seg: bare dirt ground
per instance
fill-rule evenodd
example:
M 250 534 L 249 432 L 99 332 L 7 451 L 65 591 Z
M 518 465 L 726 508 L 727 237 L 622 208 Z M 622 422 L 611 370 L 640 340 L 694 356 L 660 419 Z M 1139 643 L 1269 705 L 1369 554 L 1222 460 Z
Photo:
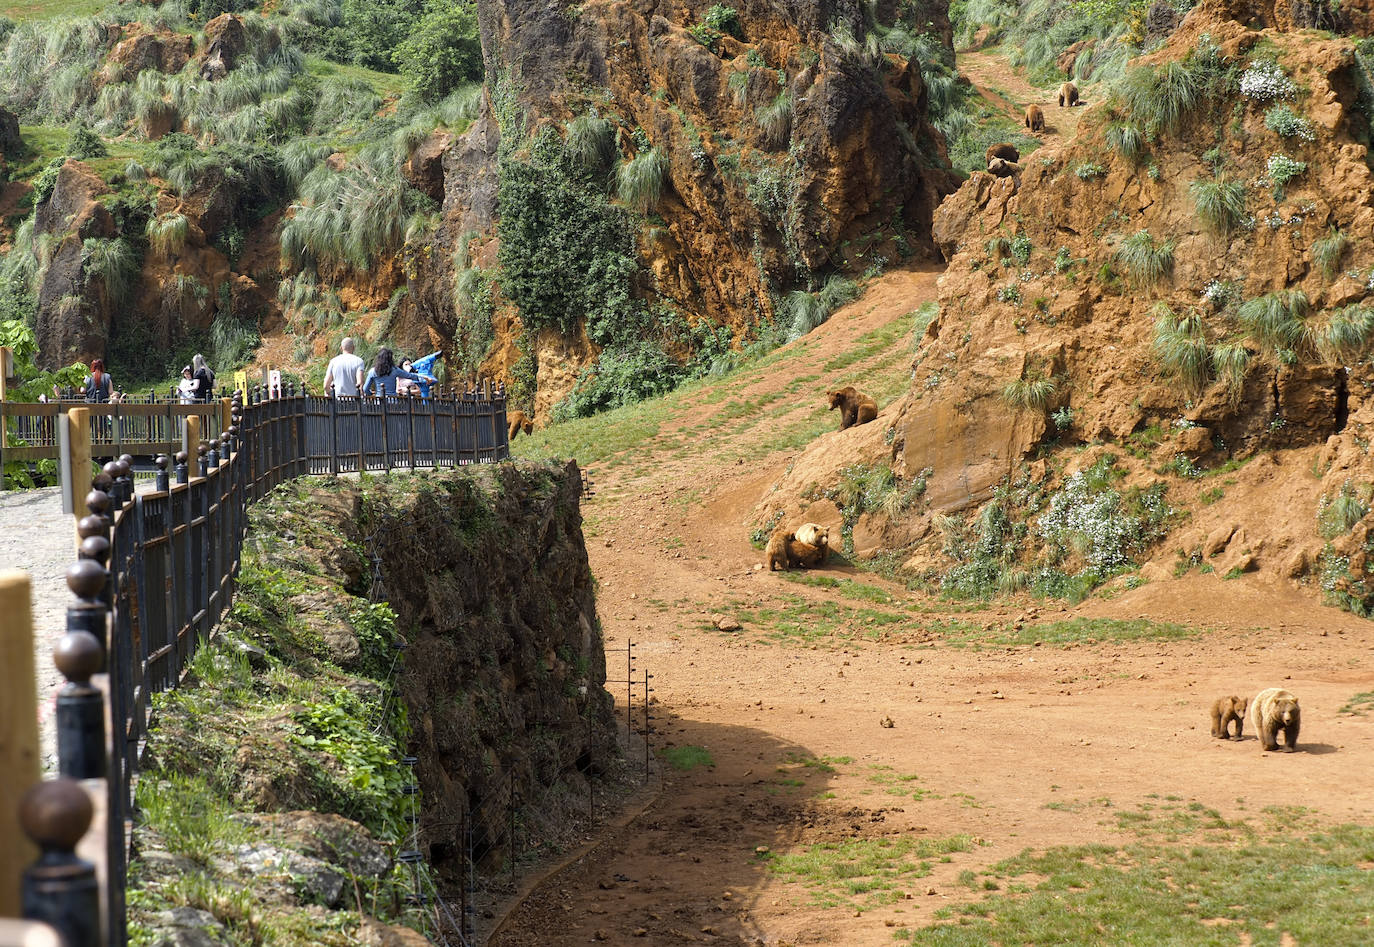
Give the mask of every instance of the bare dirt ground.
M 1229 582 L 1216 575 L 1191 575 L 1071 606 L 1019 597 L 971 606 L 908 590 L 845 564 L 825 573 L 887 588 L 905 619 L 877 634 L 860 617 L 817 638 L 784 635 L 762 620 L 731 634 L 714 629 L 710 616 L 803 599 L 817 618 L 841 599 L 840 590 L 808 586 L 757 568 L 763 554 L 750 545 L 751 509 L 788 466 L 797 449 L 765 450 L 798 420 L 822 412 L 829 363 L 853 350 L 855 339 L 934 298 L 937 272 L 899 272 L 882 277 L 857 301 L 797 344 L 802 352 L 764 372 L 741 372 L 727 400 L 703 398 L 666 420 L 643 452 L 594 465 L 598 494 L 585 502 L 588 541 L 608 650 L 633 637 L 656 681 L 657 747 L 704 746 L 715 764 L 678 772 L 666 767 L 663 792 L 645 812 L 538 887 L 498 931 L 491 944 L 892 944 L 895 930 L 931 923 L 936 909 L 980 898 L 957 878 L 1029 848 L 1130 840 L 1116 814 L 1170 799 L 1212 807 L 1230 819 L 1275 803 L 1309 806 L 1323 822 L 1368 822 L 1374 815 L 1374 720 L 1337 711 L 1352 695 L 1374 688 L 1374 624 L 1318 604 L 1316 596 L 1251 574 Z M 795 854 L 823 841 L 940 839 L 963 833 L 977 839 L 972 849 L 932 860 L 930 874 L 898 877 L 896 900 L 873 906 L 861 896 L 836 900 L 774 870 L 759 853 Z M 1201 632 L 1182 641 L 970 648 L 945 641 L 941 623 L 1038 624 L 1073 615 L 1180 622 Z M 1211 739 L 1207 709 L 1221 694 L 1248 694 L 1281 685 L 1298 694 L 1304 713 L 1299 753 L 1262 753 L 1249 726 L 1241 743 Z M 752 425 L 719 422 L 732 405 L 769 402 L 782 407 Z M 878 355 L 851 368 L 877 375 L 907 370 L 910 339 L 899 359 Z
M 1060 107 L 1056 89 L 1043 89 L 1029 83 L 1022 74 L 1010 69 L 1001 48 L 958 53 L 958 69 L 972 84 L 976 92 L 990 104 L 1018 122 L 1023 120 L 1025 108 L 1032 104 L 1040 106 L 1045 116 L 1045 129 L 1039 133 L 1031 133 L 1047 145 L 1070 139 L 1076 134 L 1078 123 L 1086 105 L 1095 104 L 1096 88 L 1080 86 L 1081 103 L 1075 107 Z

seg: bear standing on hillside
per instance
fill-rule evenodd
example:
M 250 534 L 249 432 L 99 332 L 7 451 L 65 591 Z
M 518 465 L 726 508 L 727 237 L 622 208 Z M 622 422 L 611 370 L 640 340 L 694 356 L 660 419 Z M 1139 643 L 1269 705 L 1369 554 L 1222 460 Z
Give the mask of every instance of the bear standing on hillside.
M 1044 114 L 1038 105 L 1029 105 L 1025 111 L 1025 126 L 1033 132 L 1039 132 L 1044 130 Z
M 513 441 L 518 433 L 532 434 L 533 429 L 533 420 L 521 410 L 517 409 L 508 415 L 508 440 Z
M 1257 734 L 1262 751 L 1278 750 L 1278 731 L 1284 731 L 1287 751 L 1294 752 L 1300 727 L 1300 710 L 1297 697 L 1282 688 L 1268 688 L 1258 693 L 1250 702 L 1249 711 L 1250 723 Z
M 852 426 L 869 422 L 876 418 L 878 409 L 874 399 L 859 392 L 852 385 L 828 392 L 830 410 L 841 408 L 841 421 L 840 430 L 844 430 Z

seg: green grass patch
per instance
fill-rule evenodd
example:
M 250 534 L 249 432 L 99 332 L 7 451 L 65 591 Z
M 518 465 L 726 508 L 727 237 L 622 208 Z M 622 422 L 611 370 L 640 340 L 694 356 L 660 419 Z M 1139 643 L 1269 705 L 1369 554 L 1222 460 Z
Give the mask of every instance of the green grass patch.
M 909 620 L 905 614 L 870 608 L 858 608 L 832 601 L 814 602 L 796 595 L 784 595 L 777 603 L 753 606 L 736 603 L 735 614 L 741 623 L 765 632 L 769 638 L 779 641 L 799 640 L 808 641 L 830 637 L 847 640 L 857 637 L 874 638 L 881 630 L 890 630 Z
M 869 767 L 869 771 L 865 777 L 867 781 L 881 787 L 886 794 L 920 801 L 943 798 L 939 793 L 914 785 L 921 778 L 915 774 L 903 774 L 898 772 L 891 766 L 876 764 Z
M 376 71 L 359 65 L 339 63 L 316 56 L 306 56 L 306 70 L 311 76 L 365 82 L 373 88 L 376 93 L 386 98 L 394 98 L 402 95 L 406 87 L 406 80 L 401 74 Z
M 1339 713 L 1362 715 L 1374 708 L 1374 691 L 1366 691 L 1353 696 L 1340 708 Z
M 694 745 L 665 747 L 659 754 L 673 769 L 680 771 L 688 771 L 701 766 L 712 767 L 716 764 L 708 750 L 703 747 Z
M 902 603 L 886 588 L 856 581 L 851 579 L 806 572 L 789 572 L 782 575 L 785 580 L 799 585 L 830 590 L 847 599 L 884 605 L 898 606 Z
M 1374 827 L 1348 825 L 1299 837 L 1290 831 L 1221 844 L 1139 844 L 1121 848 L 1105 845 L 1066 846 L 1039 853 L 1028 851 L 993 866 L 981 875 L 1007 889 L 1012 878 L 1030 889 L 1022 895 L 999 894 L 937 914 L 942 922 L 922 929 L 899 931 L 899 940 L 907 944 L 948 947 L 999 943 L 1033 947 L 1068 944 L 1131 944 L 1140 947 L 1220 947 L 1248 941 L 1257 947 L 1277 947 L 1287 934 L 1298 944 L 1320 944 L 1324 947 L 1354 947 L 1370 943 L 1369 904 L 1374 903 L 1374 873 L 1367 867 L 1374 858 Z
M 89 16 L 105 8 L 109 4 L 104 0 L 27 0 L 27 2 L 7 4 L 0 8 L 3 15 L 16 21 L 39 20 L 60 18 L 71 19 Z
M 1157 640 L 1180 640 L 1196 636 L 1201 630 L 1176 623 L 1156 622 L 1145 619 L 1132 620 L 1080 617 L 1052 623 L 1025 627 L 1020 631 L 1011 630 L 995 637 L 994 644 L 1032 644 L 1036 642 L 1058 645 L 1068 644 Z
M 867 907 L 889 903 L 901 897 L 900 886 L 905 882 L 930 875 L 932 858 L 973 850 L 975 843 L 970 835 L 961 834 L 939 839 L 914 839 L 905 837 L 849 840 L 816 844 L 795 853 L 777 854 L 769 853 L 762 856 L 770 872 L 783 880 L 800 883 L 810 891 L 812 903 L 828 907 L 848 906 Z

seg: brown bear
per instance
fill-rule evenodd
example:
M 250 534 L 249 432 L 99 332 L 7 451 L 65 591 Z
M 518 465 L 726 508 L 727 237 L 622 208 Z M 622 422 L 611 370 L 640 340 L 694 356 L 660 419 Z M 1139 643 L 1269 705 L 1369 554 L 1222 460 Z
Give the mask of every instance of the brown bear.
M 1025 126 L 1033 132 L 1043 131 L 1044 127 L 1044 116 L 1042 110 L 1037 105 L 1029 105 L 1025 111 Z
M 807 522 L 800 525 L 794 530 L 795 540 L 808 545 L 817 546 L 828 542 L 829 527 L 814 523 Z
M 515 410 L 508 415 L 508 440 L 513 441 L 518 433 L 532 434 L 533 428 L 533 420 L 521 410 Z
M 1230 696 L 1217 699 L 1211 707 L 1211 733 L 1213 737 L 1221 739 L 1230 739 L 1230 722 L 1235 721 L 1235 740 L 1241 740 L 1243 735 L 1243 725 L 1249 699 Z
M 1075 84 L 1069 80 L 1060 85 L 1058 93 L 1058 99 L 1060 107 L 1073 107 L 1079 102 L 1079 93 Z
M 789 565 L 802 568 L 815 568 L 825 565 L 828 559 L 828 536 L 820 536 L 817 544 L 809 544 L 797 540 L 794 535 L 793 539 L 787 543 L 787 554 Z
M 779 567 L 783 571 L 790 571 L 791 563 L 788 551 L 790 546 L 795 540 L 794 534 L 779 527 L 772 532 L 766 547 L 766 559 L 769 571 L 776 571 Z
M 1289 692 L 1281 688 L 1267 688 L 1254 696 L 1249 703 L 1249 716 L 1252 727 L 1257 733 L 1262 751 L 1276 750 L 1278 746 L 1278 732 L 1284 731 L 1287 750 L 1291 753 L 1295 750 L 1300 727 L 1300 711 L 1298 699 Z
M 840 430 L 844 430 L 852 426 L 869 422 L 876 418 L 878 409 L 874 399 L 859 392 L 852 385 L 828 392 L 830 410 L 841 408 L 841 421 Z
M 1012 176 L 1021 170 L 1021 165 L 1010 162 L 1000 158 L 993 158 L 988 164 L 988 173 L 1000 178 Z
M 990 163 L 995 158 L 999 158 L 1009 162 L 1018 162 L 1020 155 L 1018 149 L 1011 143 L 1002 142 L 990 146 L 985 153 L 985 162 Z

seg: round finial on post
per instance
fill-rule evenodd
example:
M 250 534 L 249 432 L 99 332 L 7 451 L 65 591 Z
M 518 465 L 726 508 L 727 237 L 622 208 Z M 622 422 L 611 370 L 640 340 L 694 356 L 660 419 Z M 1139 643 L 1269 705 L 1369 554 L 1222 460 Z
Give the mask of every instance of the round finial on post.
M 132 470 L 134 460 L 133 456 L 127 453 L 124 453 L 119 456 L 118 461 L 123 464 L 131 470 Z
M 94 489 L 88 493 L 85 499 L 85 505 L 90 513 L 108 519 L 111 505 L 111 500 L 107 492 L 93 482 Z
M 111 544 L 108 538 L 102 535 L 94 535 L 83 538 L 79 546 L 79 558 L 90 560 L 105 566 L 108 562 L 111 551 Z
M 70 565 L 66 571 L 66 581 L 69 589 L 79 598 L 87 600 L 97 600 L 105 587 L 108 577 L 107 570 L 97 562 L 87 559 L 80 559 Z
M 176 453 L 174 458 L 176 465 L 183 466 L 187 464 L 188 460 L 188 456 L 187 452 L 183 450 Z
M 154 464 L 157 469 L 164 472 L 167 470 L 169 463 L 169 457 L 165 454 L 158 454 L 154 461 Z
M 118 479 L 120 475 L 120 470 L 118 461 L 112 460 L 105 463 L 102 468 L 102 473 L 110 478 L 112 482 Z
M 93 807 L 85 790 L 75 780 L 57 779 L 38 783 L 23 796 L 19 809 L 20 826 L 26 834 L 43 850 L 72 851 L 89 829 L 93 815 Z
M 108 474 L 102 470 L 95 475 L 92 479 L 92 485 L 94 489 L 102 492 L 108 495 L 113 485 L 113 478 Z
M 103 648 L 98 640 L 89 633 L 80 632 L 65 634 L 58 642 L 53 651 L 53 662 L 68 681 L 84 684 L 95 674 L 101 670 L 105 657 Z
M 104 518 L 97 514 L 93 513 L 84 517 L 78 522 L 77 529 L 78 534 L 83 540 L 92 537 L 102 537 L 108 540 L 109 528 Z

